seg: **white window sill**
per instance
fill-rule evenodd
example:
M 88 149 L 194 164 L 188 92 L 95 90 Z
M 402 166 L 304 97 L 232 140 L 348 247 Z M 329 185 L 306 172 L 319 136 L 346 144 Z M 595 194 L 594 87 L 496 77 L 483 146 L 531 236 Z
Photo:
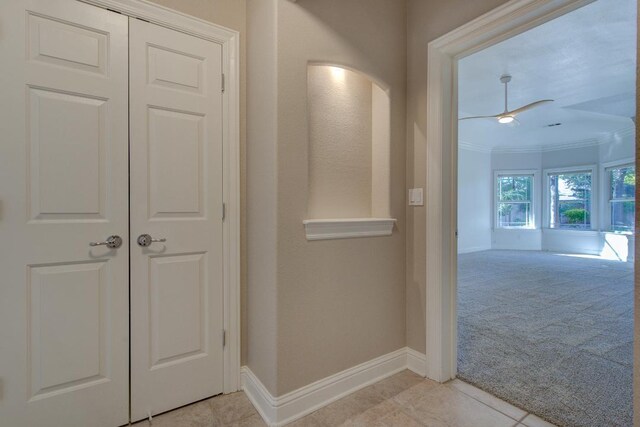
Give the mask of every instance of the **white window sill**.
M 600 231 L 591 229 L 573 229 L 553 228 L 546 228 L 542 231 L 546 233 L 551 233 L 580 235 L 596 235 L 600 234 Z
M 607 230 L 603 231 L 604 234 L 608 234 L 624 236 L 630 237 L 634 236 L 634 233 L 630 231 L 618 231 Z
M 397 219 L 391 218 L 349 218 L 345 219 L 315 219 L 303 221 L 307 240 L 321 240 L 370 237 L 387 236 L 391 235 Z
M 517 227 L 513 226 L 515 227 L 495 227 L 494 230 L 500 230 L 519 231 L 536 231 L 540 229 L 533 227 Z

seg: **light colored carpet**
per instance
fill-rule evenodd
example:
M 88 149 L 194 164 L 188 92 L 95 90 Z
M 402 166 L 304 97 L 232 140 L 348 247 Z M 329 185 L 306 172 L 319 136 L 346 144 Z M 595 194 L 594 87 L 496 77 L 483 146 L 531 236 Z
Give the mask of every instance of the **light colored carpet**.
M 460 255 L 458 279 L 458 377 L 547 420 L 561 426 L 632 426 L 633 274 L 631 263 L 566 256 L 545 252 L 494 250 Z

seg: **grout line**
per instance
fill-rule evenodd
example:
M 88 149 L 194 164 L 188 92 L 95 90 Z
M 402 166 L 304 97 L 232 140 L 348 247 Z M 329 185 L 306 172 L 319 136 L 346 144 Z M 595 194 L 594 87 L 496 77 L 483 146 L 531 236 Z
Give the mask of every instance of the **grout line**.
M 488 404 L 469 394 L 465 392 L 454 387 L 458 391 L 473 399 L 482 404 L 499 413 L 504 415 L 509 418 L 516 421 L 516 425 L 530 413 L 526 413 L 520 420 L 516 419 L 511 416 Z M 467 384 L 479 390 L 484 392 L 501 401 L 513 407 L 524 411 L 524 410 L 513 405 L 501 399 L 494 395 L 476 387 L 471 384 L 464 382 Z M 463 382 L 465 381 L 459 380 Z
M 528 413 L 527 411 L 524 416 L 521 417 L 518 421 L 516 425 L 522 423 L 522 421 L 530 415 L 529 411 Z

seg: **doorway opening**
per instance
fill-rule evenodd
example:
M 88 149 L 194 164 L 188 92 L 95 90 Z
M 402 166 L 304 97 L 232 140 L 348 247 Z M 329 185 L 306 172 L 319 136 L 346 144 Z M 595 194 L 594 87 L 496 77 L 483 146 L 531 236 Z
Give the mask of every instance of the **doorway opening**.
M 451 362 L 451 371 L 460 378 L 558 425 L 628 425 L 632 424 L 633 330 L 633 262 L 635 203 L 635 138 L 636 2 L 632 0 L 599 0 L 548 18 L 457 57 L 453 64 L 457 81 L 457 123 L 452 123 L 458 142 L 457 152 L 451 152 L 452 163 L 457 166 L 457 212 L 458 238 L 451 268 L 458 285 L 451 298 L 457 331 L 457 359 Z

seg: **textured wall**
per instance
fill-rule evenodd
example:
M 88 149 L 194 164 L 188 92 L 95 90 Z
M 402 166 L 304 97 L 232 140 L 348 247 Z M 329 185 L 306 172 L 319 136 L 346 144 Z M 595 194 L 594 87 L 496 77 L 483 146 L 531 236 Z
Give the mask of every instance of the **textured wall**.
M 277 46 L 277 29 L 276 2 L 264 0 L 247 0 L 248 49 L 247 148 L 247 282 L 245 298 L 244 348 L 245 362 L 272 393 L 277 387 L 277 279 L 276 263 L 277 235 Z
M 245 24 L 245 18 L 246 0 L 149 0 L 153 2 L 214 23 L 242 32 L 244 38 Z
M 372 190 L 372 82 L 364 76 L 353 71 L 326 66 L 314 66 L 308 68 L 309 168 L 309 197 L 308 218 L 355 218 L 371 216 Z
M 405 346 L 405 190 L 404 167 L 405 163 L 406 23 L 405 1 L 394 0 L 300 0 L 296 3 L 286 0 L 278 0 L 278 348 L 278 395 L 282 394 Z M 392 237 L 307 242 L 301 222 L 308 216 L 308 126 L 305 113 L 307 102 L 307 64 L 314 61 L 341 64 L 360 71 L 389 89 L 391 101 L 391 216 L 398 218 L 398 225 Z
M 273 395 L 279 395 L 403 347 L 405 343 L 405 264 L 404 195 L 406 78 L 406 11 L 402 0 L 299 0 L 295 3 L 287 0 L 249 0 L 249 98 L 248 145 L 249 275 L 248 279 L 249 319 L 248 365 L 258 376 Z M 390 213 L 399 220 L 393 237 L 307 242 L 302 221 L 309 216 L 309 125 L 307 117 L 307 67 L 310 62 L 341 64 L 360 71 L 389 90 L 391 100 Z M 261 189 L 269 193 L 274 182 L 278 195 L 267 194 L 263 199 L 271 219 L 271 201 L 277 204 L 277 222 L 274 227 L 264 220 L 261 227 L 252 224 L 252 217 L 259 219 L 263 208 L 258 202 Z M 276 334 L 277 356 L 264 364 L 260 352 L 271 354 L 268 342 L 258 335 L 261 330 Z M 270 86 L 273 73 L 278 76 L 275 93 L 256 88 L 257 84 Z M 278 145 L 274 161 L 269 153 L 273 140 Z M 250 73 L 267 67 L 263 79 Z M 274 309 L 277 317 L 277 328 L 270 328 Z M 272 117 L 271 102 L 277 102 L 276 119 Z M 273 53 L 278 57 L 274 73 L 271 63 Z M 273 164 L 277 165 L 275 180 L 270 174 Z M 250 106 L 254 103 L 265 103 L 262 110 Z M 264 21 L 272 22 L 276 29 L 274 34 Z M 258 318 L 269 326 L 257 325 Z M 272 280 L 274 270 L 276 275 L 275 289 Z M 254 167 L 262 168 L 263 178 Z
M 406 170 L 408 187 L 426 187 L 426 147 L 425 136 L 428 123 L 426 111 L 427 101 L 427 46 L 429 42 L 466 23 L 506 2 L 506 0 L 408 0 L 408 43 L 407 138 L 407 165 Z M 424 207 L 412 207 L 407 210 L 407 288 L 406 293 L 407 315 L 407 345 L 420 352 L 425 353 L 425 308 L 426 258 L 425 227 L 426 223 Z
M 372 84 L 372 173 L 371 216 L 375 218 L 385 218 L 389 217 L 390 185 L 390 100 L 388 95 L 385 90 L 376 84 Z

